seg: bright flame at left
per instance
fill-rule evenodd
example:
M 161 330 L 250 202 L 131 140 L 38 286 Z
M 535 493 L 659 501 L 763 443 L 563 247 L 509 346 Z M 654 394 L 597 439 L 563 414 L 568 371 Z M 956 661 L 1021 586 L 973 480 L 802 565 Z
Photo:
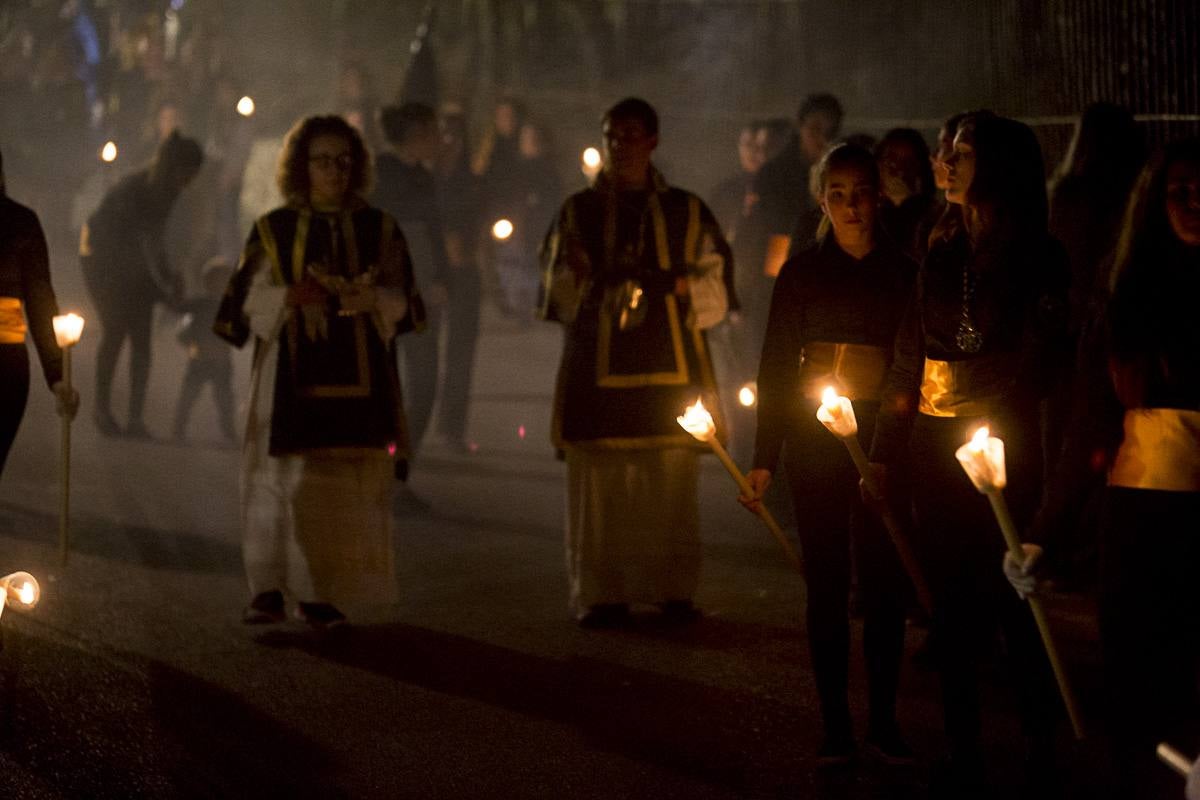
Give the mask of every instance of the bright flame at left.
M 699 397 L 694 405 L 687 407 L 683 416 L 677 417 L 677 422 L 690 434 L 700 441 L 709 441 L 715 433 L 715 424 L 711 415 L 704 407 Z
M 84 325 L 84 319 L 73 312 L 65 315 L 54 316 L 52 320 L 56 341 L 60 348 L 71 347 L 79 341 Z
M 236 108 L 238 113 L 245 117 L 251 116 L 255 111 L 255 104 L 253 99 L 248 96 L 243 96 L 238 102 Z
M 36 579 L 31 574 L 22 571 L 10 574 L 0 580 L 0 586 L 3 590 L 3 600 L 5 604 L 28 610 L 36 606 L 40 598 L 40 587 Z
M 103 146 L 101 152 L 101 159 L 106 162 L 111 163 L 117 158 L 118 152 L 116 144 L 112 141 L 108 141 Z

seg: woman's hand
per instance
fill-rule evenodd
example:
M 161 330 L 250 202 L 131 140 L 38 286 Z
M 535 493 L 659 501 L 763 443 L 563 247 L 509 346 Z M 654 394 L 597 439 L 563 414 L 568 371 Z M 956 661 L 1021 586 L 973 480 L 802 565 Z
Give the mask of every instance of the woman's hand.
M 753 493 L 752 497 L 747 497 L 743 494 L 739 494 L 737 501 L 754 514 L 760 514 L 763 507 L 762 500 L 772 480 L 772 472 L 766 469 L 758 468 L 750 471 L 746 476 L 747 482 Z
M 77 413 L 80 401 L 79 392 L 73 387 L 69 387 L 62 381 L 58 381 L 51 387 L 56 399 L 56 410 L 58 415 L 73 421 Z

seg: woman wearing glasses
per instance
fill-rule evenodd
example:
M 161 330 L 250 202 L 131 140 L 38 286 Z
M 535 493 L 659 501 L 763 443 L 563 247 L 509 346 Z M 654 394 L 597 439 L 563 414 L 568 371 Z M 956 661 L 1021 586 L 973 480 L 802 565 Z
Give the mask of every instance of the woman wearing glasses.
M 255 348 L 242 477 L 243 556 L 252 597 L 243 619 L 250 624 L 284 621 L 286 597 L 297 601 L 296 617 L 323 631 L 346 622 L 339 604 L 367 601 L 384 604 L 394 597 L 390 512 L 392 457 L 404 458 L 407 442 L 394 355 L 394 336 L 423 327 L 423 315 L 405 242 L 392 217 L 363 201 L 371 171 L 369 156 L 357 131 L 339 116 L 305 118 L 288 133 L 276 180 L 288 203 L 256 221 L 216 322 L 215 331 L 239 348 L 253 337 Z

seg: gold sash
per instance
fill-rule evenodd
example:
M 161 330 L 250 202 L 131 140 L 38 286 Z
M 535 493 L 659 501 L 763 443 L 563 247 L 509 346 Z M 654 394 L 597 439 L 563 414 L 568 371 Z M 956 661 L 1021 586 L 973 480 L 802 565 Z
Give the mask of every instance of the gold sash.
M 920 390 L 919 412 L 936 417 L 956 417 L 987 416 L 993 414 L 1006 388 L 1010 388 L 1018 354 L 997 354 L 952 362 L 925 358 L 924 375 Z
M 20 344 L 25 341 L 27 326 L 20 299 L 12 297 L 0 297 L 0 344 Z
M 1124 419 L 1124 437 L 1109 474 L 1108 482 L 1110 486 L 1129 488 L 1192 492 L 1200 490 L 1200 411 L 1164 408 L 1140 408 L 1126 411 Z
M 870 345 L 822 342 L 812 342 L 805 345 L 801 354 L 800 372 L 801 392 L 807 398 L 819 400 L 826 386 L 833 386 L 840 394 L 852 400 L 880 400 L 889 359 L 888 349 Z

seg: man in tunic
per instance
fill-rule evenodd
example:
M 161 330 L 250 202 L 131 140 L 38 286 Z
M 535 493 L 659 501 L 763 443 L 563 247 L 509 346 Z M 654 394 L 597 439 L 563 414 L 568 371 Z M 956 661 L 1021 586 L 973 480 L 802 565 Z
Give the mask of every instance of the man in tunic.
M 564 452 L 568 468 L 567 555 L 571 608 L 582 627 L 613 627 L 628 621 L 631 602 L 657 605 L 671 622 L 687 622 L 697 615 L 692 601 L 698 585 L 701 557 L 697 493 L 699 444 L 674 421 L 687 406 L 703 396 L 707 409 L 719 409 L 704 331 L 721 320 L 728 305 L 720 251 L 728 252 L 714 216 L 694 194 L 669 186 L 650 161 L 658 140 L 658 117 L 644 100 L 629 98 L 611 107 L 602 120 L 606 164 L 591 187 L 567 199 L 543 246 L 544 280 L 543 318 L 566 325 L 565 345 L 558 377 L 553 427 L 553 443 Z
M 395 335 L 422 326 L 422 306 L 413 281 L 406 244 L 392 217 L 362 201 L 371 174 L 369 157 L 357 131 L 339 117 L 311 117 L 297 124 L 287 138 L 279 171 L 279 187 L 289 204 L 257 220 L 213 329 L 239 348 L 253 336 L 255 348 L 242 471 L 243 557 L 253 599 L 243 617 L 248 624 L 284 621 L 286 594 L 298 601 L 297 616 L 320 630 L 346 622 L 338 603 L 389 603 L 395 599 L 391 529 L 392 456 L 407 456 L 407 441 L 394 354 Z

